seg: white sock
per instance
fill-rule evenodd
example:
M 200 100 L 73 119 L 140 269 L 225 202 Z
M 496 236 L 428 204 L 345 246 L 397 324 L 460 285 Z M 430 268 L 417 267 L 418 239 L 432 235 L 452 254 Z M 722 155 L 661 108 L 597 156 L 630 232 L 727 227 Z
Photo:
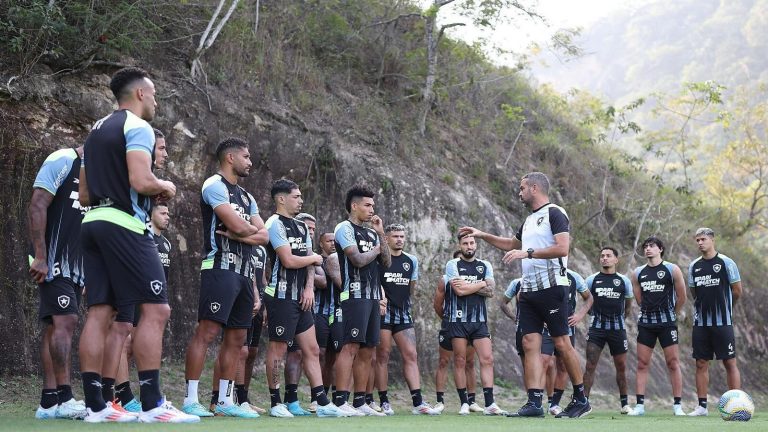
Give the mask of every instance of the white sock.
M 219 388 L 219 400 L 218 398 L 219 405 L 228 406 L 234 405 L 233 392 L 234 394 L 234 381 L 224 379 L 220 379 Z
M 187 380 L 187 391 L 185 399 L 183 404 L 186 405 L 192 403 L 199 403 L 198 396 L 198 388 L 199 380 Z

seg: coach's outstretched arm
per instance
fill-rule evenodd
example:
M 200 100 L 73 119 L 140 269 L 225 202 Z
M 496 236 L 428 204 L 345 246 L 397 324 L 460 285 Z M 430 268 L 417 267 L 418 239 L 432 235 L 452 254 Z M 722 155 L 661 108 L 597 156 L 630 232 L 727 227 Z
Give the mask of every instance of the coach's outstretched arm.
M 490 234 L 473 227 L 466 226 L 459 229 L 459 234 L 463 236 L 469 235 L 483 240 L 495 247 L 502 250 L 507 251 L 514 249 L 519 249 L 522 245 L 519 239 L 515 238 L 503 237 Z

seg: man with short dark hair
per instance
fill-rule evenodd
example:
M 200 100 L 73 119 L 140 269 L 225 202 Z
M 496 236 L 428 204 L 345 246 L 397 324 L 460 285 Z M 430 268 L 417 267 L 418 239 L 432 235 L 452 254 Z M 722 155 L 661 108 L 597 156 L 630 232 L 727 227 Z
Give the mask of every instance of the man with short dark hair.
M 71 352 L 73 335 L 78 322 L 78 310 L 84 279 L 83 265 L 79 237 L 84 212 L 78 201 L 78 178 L 83 151 L 82 147 L 57 150 L 46 158 L 35 179 L 32 196 L 28 208 L 28 227 L 34 253 L 30 257 L 30 274 L 39 288 L 39 318 L 44 324 L 41 351 L 44 380 L 40 403 L 34 416 L 39 419 L 68 418 L 83 418 L 86 414 L 85 403 L 74 399 L 71 387 Z
M 322 376 L 319 360 L 319 350 L 315 333 L 313 310 L 315 297 L 314 288 L 315 266 L 321 265 L 323 261 L 321 256 L 313 253 L 310 233 L 305 223 L 294 218 L 301 210 L 303 200 L 298 184 L 286 179 L 279 179 L 272 184 L 271 195 L 276 207 L 276 213 L 268 219 L 265 225 L 269 233 L 269 242 L 267 249 L 272 265 L 271 275 L 265 293 L 265 300 L 268 316 L 269 342 L 265 360 L 267 380 L 271 401 L 270 415 L 274 417 L 295 417 L 280 399 L 280 369 L 289 344 L 295 342 L 301 350 L 306 373 L 317 404 L 317 417 L 345 417 L 349 415 L 329 401 L 322 384 Z
M 405 239 L 405 227 L 400 224 L 390 224 L 385 229 L 385 239 L 391 252 L 391 263 L 389 267 L 380 266 L 380 283 L 388 300 L 385 313 L 381 323 L 380 340 L 376 356 L 376 385 L 379 391 L 382 412 L 388 415 L 394 415 L 388 396 L 388 373 L 389 359 L 393 339 L 400 351 L 403 363 L 403 373 L 411 394 L 413 407 L 412 414 L 436 415 L 441 414 L 422 400 L 415 331 L 411 314 L 411 298 L 419 277 L 419 265 L 417 257 L 403 251 Z
M 520 323 L 523 333 L 523 345 L 525 353 L 525 381 L 528 392 L 528 402 L 512 415 L 540 417 L 544 415 L 542 404 L 543 388 L 537 388 L 541 367 L 540 356 L 543 328 L 545 324 L 555 344 L 555 348 L 560 352 L 574 388 L 572 401 L 557 417 L 579 418 L 591 413 L 591 406 L 585 396 L 582 375 L 578 357 L 568 336 L 567 273 L 567 263 L 570 241 L 570 222 L 564 209 L 551 203 L 548 196 L 550 185 L 549 179 L 542 172 L 532 172 L 524 175 L 520 182 L 519 198 L 531 212 L 514 237 L 510 238 L 495 236 L 470 227 L 463 227 L 458 231 L 462 234 L 475 236 L 506 252 L 502 262 L 509 264 L 520 259 L 522 266 L 522 284 L 520 290 Z
M 742 285 L 738 268 L 733 260 L 717 251 L 715 247 L 715 232 L 710 228 L 702 227 L 696 231 L 694 237 L 701 255 L 689 265 L 688 284 L 694 299 L 694 319 L 692 340 L 693 350 L 693 357 L 696 361 L 696 384 L 698 399 L 698 406 L 688 416 L 708 416 L 707 401 L 709 378 L 709 362 L 714 358 L 722 361 L 725 369 L 728 389 L 741 389 L 740 371 L 737 366 L 732 311 L 733 303 L 741 297 Z
M 88 314 L 80 341 L 80 356 L 85 399 L 88 409 L 87 422 L 128 422 L 137 420 L 133 414 L 118 410 L 103 399 L 101 374 L 105 343 L 115 309 L 129 309 L 140 304 L 141 314 L 133 339 L 140 386 L 142 410 L 137 419 L 143 422 L 198 422 L 200 417 L 187 415 L 176 409 L 163 398 L 159 382 L 163 333 L 170 314 L 166 282 L 156 247 L 147 229 L 152 198 L 163 202 L 175 197 L 176 189 L 172 182 L 159 179 L 151 172 L 155 141 L 153 129 L 147 122 L 153 119 L 156 107 L 155 86 L 145 71 L 137 68 L 125 68 L 115 73 L 109 85 L 118 102 L 118 110 L 95 123 L 85 142 L 79 192 L 81 204 L 93 206 L 83 219 L 81 234 L 85 271 L 88 275 Z M 115 343 L 120 351 L 123 340 Z
M 585 282 L 591 292 L 594 300 L 592 307 L 592 318 L 586 341 L 586 368 L 584 376 L 585 394 L 589 396 L 594 381 L 595 373 L 603 348 L 607 343 L 614 363 L 621 407 L 620 414 L 628 414 L 631 410 L 628 404 L 628 387 L 626 373 L 626 360 L 628 348 L 625 320 L 629 315 L 634 296 L 631 282 L 625 275 L 618 273 L 616 269 L 619 259 L 618 251 L 612 247 L 606 246 L 601 249 L 599 258 L 601 271 L 589 276 Z
M 204 237 L 208 239 L 204 245 L 204 256 L 200 273 L 201 285 L 199 297 L 198 323 L 186 351 L 185 377 L 188 388 L 182 409 L 187 413 L 205 417 L 212 416 L 198 401 L 198 386 L 208 346 L 224 331 L 220 354 L 221 378 L 219 384 L 219 399 L 214 412 L 219 415 L 246 418 L 258 417 L 257 413 L 243 408 L 234 402 L 236 372 L 240 356 L 240 352 L 252 323 L 253 310 L 259 308 L 259 298 L 254 291 L 251 266 L 254 246 L 265 244 L 268 238 L 254 197 L 238 184 L 240 179 L 248 176 L 252 165 L 248 145 L 243 139 L 229 138 L 219 143 L 216 153 L 220 171 L 206 180 L 202 187 L 200 200 Z
M 454 379 L 461 405 L 459 415 L 466 415 L 470 414 L 465 369 L 467 347 L 471 341 L 480 362 L 480 373 L 485 403 L 484 415 L 503 415 L 507 413 L 499 408 L 494 399 L 493 388 L 494 383 L 492 346 L 486 318 L 488 316 L 484 298 L 492 296 L 495 285 L 492 266 L 488 261 L 480 260 L 475 257 L 476 247 L 475 237 L 467 234 L 458 234 L 460 257 L 447 262 L 445 269 L 445 274 L 449 283 L 446 286 L 446 299 L 448 310 L 448 335 L 451 339 L 454 358 Z
M 638 322 L 636 387 L 637 395 L 636 405 L 628 415 L 633 416 L 645 415 L 644 395 L 654 348 L 658 339 L 663 350 L 673 395 L 673 415 L 678 416 L 686 415 L 681 406 L 682 388 L 682 375 L 679 363 L 679 357 L 677 317 L 686 301 L 685 282 L 681 271 L 677 265 L 668 262 L 663 259 L 665 250 L 663 242 L 657 236 L 651 236 L 644 241 L 641 248 L 648 263 L 636 268 L 630 275 L 635 299 L 640 307 Z
M 345 207 L 349 215 L 349 219 L 340 223 L 335 228 L 335 245 L 339 260 L 342 289 L 340 296 L 340 304 L 344 325 L 343 347 L 337 358 L 335 365 L 336 394 L 334 396 L 334 403 L 350 414 L 356 413 L 371 416 L 384 416 L 385 414 L 377 412 L 365 403 L 366 388 L 371 369 L 371 362 L 374 350 L 379 341 L 380 325 L 380 308 L 386 304 L 386 299 L 382 298 L 381 288 L 379 280 L 379 265 L 386 267 L 391 266 L 391 257 L 387 243 L 380 240 L 384 235 L 383 220 L 374 214 L 374 192 L 366 186 L 357 185 L 351 188 L 346 194 Z M 353 374 L 355 391 L 352 408 L 346 402 L 345 397 L 351 383 Z M 373 229 L 362 225 L 371 223 Z

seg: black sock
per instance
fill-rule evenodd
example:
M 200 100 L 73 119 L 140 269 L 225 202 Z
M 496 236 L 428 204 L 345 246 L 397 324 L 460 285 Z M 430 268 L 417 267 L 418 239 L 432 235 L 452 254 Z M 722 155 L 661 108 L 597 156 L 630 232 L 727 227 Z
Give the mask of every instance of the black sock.
M 235 387 L 237 402 L 239 404 L 246 403 L 246 402 L 250 403 L 250 402 L 248 398 L 248 390 L 245 386 L 244 384 L 236 384 Z
M 422 394 L 420 389 L 414 389 L 416 390 L 411 390 L 410 392 L 412 399 L 413 406 L 416 407 L 420 406 L 423 402 Z
M 471 405 L 472 404 L 476 402 L 476 393 L 472 392 L 473 393 L 467 393 L 467 403 Z
M 698 402 L 699 406 L 700 406 L 706 409 L 707 407 L 707 399 L 706 397 L 704 398 L 698 398 Z
M 146 412 L 157 407 L 162 403 L 164 399 L 160 389 L 160 377 L 159 370 L 154 370 L 138 371 L 138 376 L 140 388 L 140 398 L 142 406 L 142 410 Z
M 563 394 L 564 394 L 564 389 L 554 389 L 553 395 L 552 396 L 550 405 L 559 405 Z
M 316 402 L 316 397 L 314 393 L 315 392 L 310 392 L 310 402 L 313 403 L 311 402 Z
M 344 391 L 343 394 L 344 400 L 345 402 L 349 402 L 349 398 L 351 393 L 350 391 Z
M 460 403 L 461 405 L 466 404 L 468 404 L 468 396 L 466 388 L 457 388 L 457 392 L 460 399 Z
M 319 406 L 325 406 L 330 403 L 327 397 L 327 395 L 323 387 L 324 386 L 319 386 L 311 388 L 311 394 L 312 396 Z
M 586 397 L 584 391 L 584 384 L 582 383 L 583 384 L 573 385 L 573 395 L 574 399 L 578 401 L 583 403 L 586 402 Z
M 547 402 L 549 406 L 552 406 L 553 399 L 553 395 L 549 395 L 548 398 L 548 402 Z
M 59 385 L 56 390 L 59 403 L 63 403 L 68 401 L 74 398 L 72 391 L 71 385 Z
M 636 397 L 636 404 L 644 404 L 644 395 L 640 394 L 637 394 Z
M 444 392 L 436 392 L 436 401 L 439 403 L 444 403 Z
M 621 395 L 620 394 L 620 399 L 621 407 L 628 405 L 628 396 L 625 394 Z
M 370 404 L 374 402 L 374 397 L 372 393 L 366 393 L 365 396 L 365 402 L 366 404 Z
M 286 405 L 287 404 L 298 401 L 298 394 L 297 390 L 298 388 L 298 384 L 287 384 L 285 387 L 284 397 Z
M 528 389 L 527 394 L 528 392 L 528 402 L 533 404 L 534 406 L 538 408 L 542 407 L 542 401 L 544 390 L 542 389 Z
M 365 392 L 354 392 L 353 405 L 354 408 L 358 408 L 364 405 L 365 403 Z
M 115 397 L 115 379 L 111 378 L 103 377 L 102 380 L 102 396 L 105 402 L 110 402 L 114 401 Z
M 340 391 L 334 391 L 332 394 L 334 404 L 337 406 L 341 406 L 346 402 L 344 396 L 344 392 Z
M 326 394 L 326 395 L 330 394 L 331 388 L 332 387 L 327 386 L 323 386 L 324 391 Z
M 380 399 L 380 403 L 383 405 L 385 403 L 389 403 L 388 396 L 388 391 L 384 390 L 386 391 L 379 391 L 378 394 Z
M 217 390 L 213 390 L 212 393 L 210 405 L 215 405 L 218 403 L 219 395 L 219 391 Z
M 102 387 L 100 374 L 93 372 L 82 372 L 81 374 L 84 393 L 85 405 L 94 412 L 98 412 L 107 407 L 103 398 L 101 389 Z
M 675 405 L 677 405 L 681 404 L 681 397 L 674 397 L 673 400 Z
M 278 389 L 272 389 L 270 388 L 269 390 L 271 402 L 271 407 L 273 407 L 282 403 L 280 395 L 280 391 L 278 387 Z
M 134 396 L 130 387 L 130 381 L 126 381 L 115 386 L 115 395 L 120 404 L 124 407 L 134 399 Z
M 47 409 L 52 407 L 58 405 L 59 402 L 57 389 L 42 389 L 40 404 L 41 407 Z
M 485 402 L 485 406 L 487 407 L 493 404 L 494 400 L 493 387 L 485 388 L 484 386 L 483 391 L 483 393 Z

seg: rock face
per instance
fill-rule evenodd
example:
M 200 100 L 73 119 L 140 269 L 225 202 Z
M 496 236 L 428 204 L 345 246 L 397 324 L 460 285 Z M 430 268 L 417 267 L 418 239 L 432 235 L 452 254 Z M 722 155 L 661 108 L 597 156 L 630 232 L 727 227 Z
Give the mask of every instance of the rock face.
M 176 182 L 179 193 L 170 206 L 172 222 L 167 235 L 172 244 L 170 281 L 172 317 L 166 336 L 165 360 L 180 360 L 196 321 L 203 234 L 199 206 L 201 184 L 216 170 L 213 154 L 217 142 L 232 135 L 247 137 L 254 165 L 243 186 L 257 198 L 262 218 L 266 219 L 273 211 L 268 191 L 273 180 L 285 176 L 299 183 L 305 196 L 305 210 L 318 218 L 318 233 L 330 231 L 346 217 L 342 200 L 347 187 L 362 181 L 377 189 L 376 210 L 386 223 L 403 222 L 408 230 L 406 250 L 420 257 L 421 275 L 414 304 L 420 361 L 426 382 L 436 366 L 438 318 L 432 310 L 433 290 L 456 246 L 454 235 L 458 227 L 471 224 L 496 233 L 513 234 L 523 217 L 522 205 L 511 211 L 488 199 L 488 186 L 467 175 L 441 181 L 431 168 L 417 160 L 405 160 L 388 146 L 368 143 L 350 130 L 316 126 L 285 107 L 211 89 L 212 110 L 205 97 L 189 85 L 162 76 L 155 79 L 160 95 L 171 94 L 159 100 L 158 118 L 152 123 L 166 133 L 171 163 L 160 176 Z M 84 138 L 93 122 L 113 109 L 106 73 L 37 82 L 27 98 L 0 101 L 0 163 L 2 167 L 0 203 L 6 214 L 0 225 L 0 235 L 6 242 L 0 252 L 0 322 L 0 349 L 7 354 L 0 359 L 0 374 L 38 371 L 39 325 L 37 319 L 37 289 L 28 279 L 26 255 L 30 251 L 25 216 L 34 176 L 45 157 L 56 148 L 77 146 Z M 519 273 L 519 266 L 503 266 L 500 252 L 481 242 L 477 256 L 489 260 L 495 267 L 497 290 L 495 298 L 488 301 L 497 377 L 516 386 L 522 384 L 520 360 L 514 349 L 514 325 L 500 313 L 497 302 L 507 284 Z M 666 371 L 657 351 L 648 393 L 669 394 Z M 585 275 L 597 270 L 589 259 L 595 253 L 573 250 L 570 266 Z M 613 377 L 606 354 L 599 371 L 597 387 L 615 394 Z M 693 387 L 693 368 L 685 348 L 682 358 L 687 392 Z M 752 352 L 765 352 L 762 330 L 748 343 Z M 583 353 L 586 322 L 578 329 L 578 352 Z M 630 383 L 634 378 L 634 341 L 630 355 Z M 399 368 L 393 368 L 393 376 L 399 377 Z M 517 191 L 510 188 L 506 193 L 515 196 Z M 683 335 L 684 344 L 691 339 Z

